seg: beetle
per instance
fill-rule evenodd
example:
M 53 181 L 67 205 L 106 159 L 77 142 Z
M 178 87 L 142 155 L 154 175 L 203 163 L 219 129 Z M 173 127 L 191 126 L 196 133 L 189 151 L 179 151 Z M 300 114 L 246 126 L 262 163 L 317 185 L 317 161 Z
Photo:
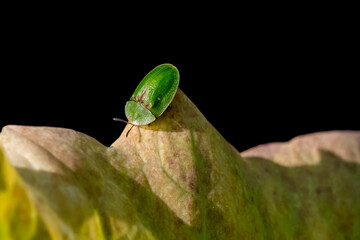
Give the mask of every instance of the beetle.
M 125 114 L 128 120 L 126 121 L 118 118 L 114 118 L 115 121 L 120 121 L 128 123 L 132 125 L 126 135 L 126 138 L 133 126 L 140 126 L 147 125 L 155 121 L 159 117 L 160 117 L 170 104 L 176 93 L 179 83 L 180 75 L 179 77 L 179 72 L 175 66 L 167 63 L 168 64 L 162 64 L 156 67 L 145 76 L 139 84 L 130 98 L 131 99 L 125 103 Z

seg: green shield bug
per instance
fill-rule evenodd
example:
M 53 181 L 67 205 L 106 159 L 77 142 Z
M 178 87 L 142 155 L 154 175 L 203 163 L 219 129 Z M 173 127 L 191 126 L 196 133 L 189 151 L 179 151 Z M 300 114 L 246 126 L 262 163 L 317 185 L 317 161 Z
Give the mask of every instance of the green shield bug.
M 129 130 L 126 135 L 127 136 L 134 125 L 138 126 L 150 124 L 163 114 L 171 102 L 177 90 L 179 83 L 179 73 L 176 67 L 171 64 L 161 64 L 148 73 L 136 88 L 129 101 L 126 102 L 125 109 L 125 113 L 128 121 L 116 118 L 113 120 L 122 121 L 131 124 L 132 126 Z

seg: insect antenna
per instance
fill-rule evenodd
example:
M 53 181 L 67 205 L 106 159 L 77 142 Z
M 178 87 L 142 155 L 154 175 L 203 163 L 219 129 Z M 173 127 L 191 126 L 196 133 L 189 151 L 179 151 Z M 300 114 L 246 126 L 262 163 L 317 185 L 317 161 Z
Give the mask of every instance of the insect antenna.
M 134 126 L 133 124 L 125 120 L 118 118 L 113 118 L 114 121 L 118 121 L 126 123 L 132 125 L 126 134 L 126 136 L 127 138 L 130 131 L 131 131 Z
M 113 118 L 114 121 L 118 121 L 130 124 L 132 124 L 127 121 L 119 118 L 118 118 Z

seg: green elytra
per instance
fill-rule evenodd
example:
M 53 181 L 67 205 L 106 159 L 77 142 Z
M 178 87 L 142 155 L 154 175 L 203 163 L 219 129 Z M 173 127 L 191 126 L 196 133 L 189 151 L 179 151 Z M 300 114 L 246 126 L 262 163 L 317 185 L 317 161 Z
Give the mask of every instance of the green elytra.
M 179 73 L 176 67 L 171 64 L 163 64 L 156 67 L 146 75 L 136 88 L 129 101 L 126 102 L 125 109 L 125 113 L 129 123 L 133 125 L 147 125 L 156 120 L 156 118 L 160 117 L 170 104 L 177 90 L 179 83 Z M 123 121 L 120 119 L 113 119 L 118 120 Z

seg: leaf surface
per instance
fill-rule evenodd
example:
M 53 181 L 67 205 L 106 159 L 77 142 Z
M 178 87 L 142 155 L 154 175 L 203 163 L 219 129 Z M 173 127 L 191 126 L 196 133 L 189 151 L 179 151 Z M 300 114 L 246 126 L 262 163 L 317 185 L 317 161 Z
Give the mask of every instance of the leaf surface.
M 163 115 L 148 126 L 135 126 L 126 138 L 125 134 L 131 126 L 126 127 L 120 137 L 109 147 L 104 146 L 93 138 L 70 129 L 47 127 L 15 126 L 11 125 L 4 127 L 0 135 L 2 149 L 0 167 L 0 239 L 244 239 L 359 239 L 360 233 L 360 195 L 360 133 L 353 131 L 339 131 L 316 133 L 298 137 L 286 143 L 274 143 L 256 147 L 240 153 L 225 140 L 179 89 L 173 101 Z

